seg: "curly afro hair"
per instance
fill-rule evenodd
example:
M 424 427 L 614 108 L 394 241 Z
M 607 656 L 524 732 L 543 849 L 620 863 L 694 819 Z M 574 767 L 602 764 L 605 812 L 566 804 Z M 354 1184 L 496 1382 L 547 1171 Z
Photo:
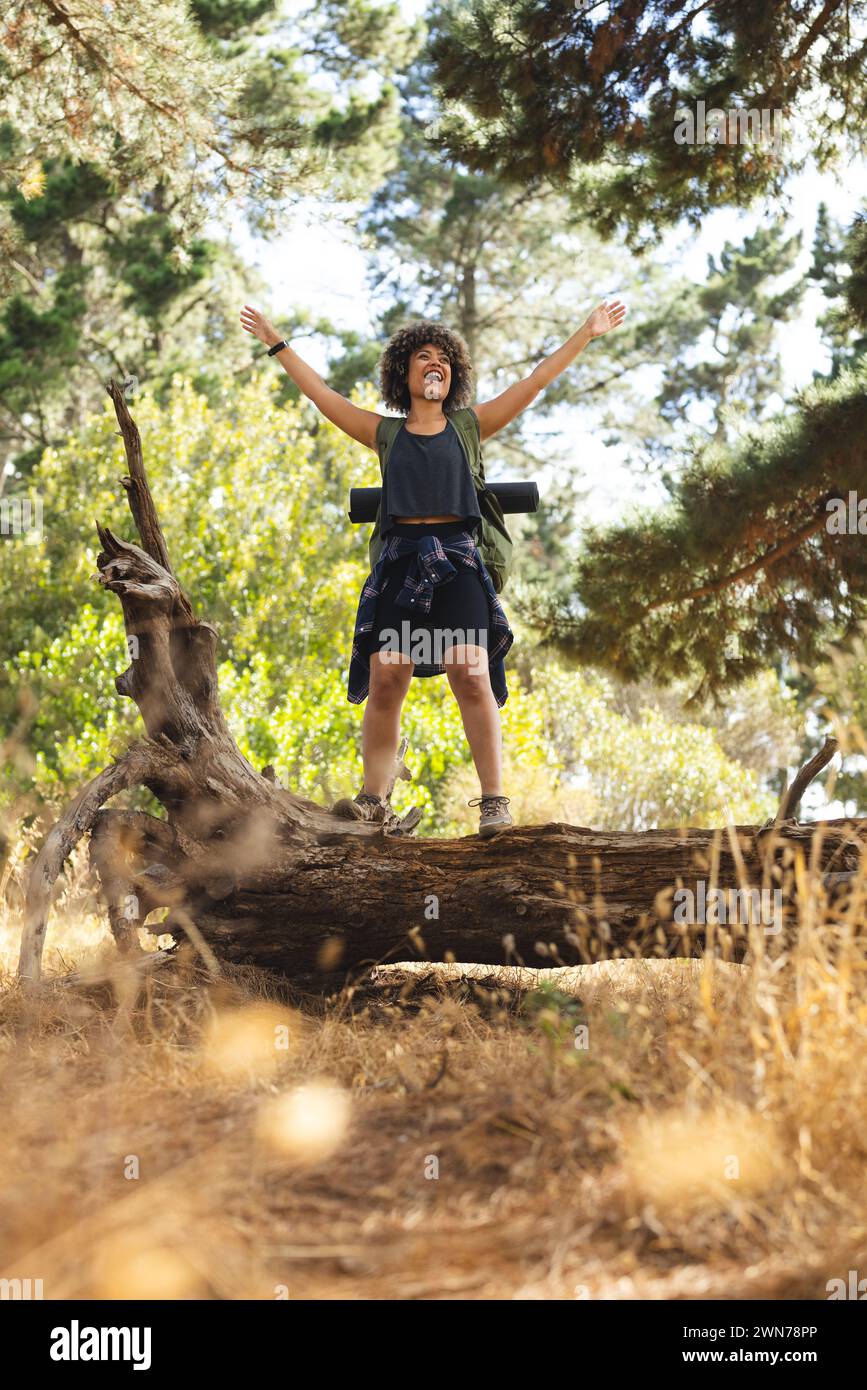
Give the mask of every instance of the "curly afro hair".
M 413 353 L 428 343 L 432 343 L 446 355 L 451 369 L 450 389 L 443 403 L 443 410 L 448 413 L 469 405 L 472 398 L 473 372 L 467 345 L 463 338 L 440 323 L 426 320 L 411 323 L 395 333 L 388 342 L 380 361 L 380 386 L 382 399 L 387 406 L 408 415 L 411 405 L 408 383 L 409 360 Z

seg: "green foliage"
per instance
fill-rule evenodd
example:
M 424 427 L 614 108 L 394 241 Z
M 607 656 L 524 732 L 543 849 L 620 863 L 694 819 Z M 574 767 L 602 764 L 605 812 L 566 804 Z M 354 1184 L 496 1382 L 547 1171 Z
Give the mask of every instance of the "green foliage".
M 681 351 L 663 366 L 662 383 L 655 402 L 673 434 L 649 439 L 650 452 L 664 449 L 670 477 L 676 465 L 671 456 L 671 443 L 683 448 L 683 434 L 676 429 L 681 421 L 707 417 L 707 434 L 718 441 L 731 440 L 745 423 L 759 420 L 769 399 L 782 391 L 783 375 L 776 348 L 777 331 L 796 313 L 804 292 L 804 276 L 782 287 L 780 281 L 793 270 L 800 248 L 800 235 L 785 237 L 782 220 L 757 229 L 738 246 L 727 241 L 718 256 L 709 256 L 707 279 L 688 290 L 689 312 L 684 305 L 678 318 L 683 335 Z
M 416 41 L 394 5 L 355 0 L 349 5 L 315 7 L 289 25 L 291 47 L 285 43 L 287 24 L 277 6 L 264 0 L 205 0 L 195 7 L 171 0 L 148 6 L 125 0 L 106 6 L 99 0 L 78 0 L 74 17 L 53 5 L 9 0 L 0 59 L 0 75 L 7 94 L 0 109 L 20 138 L 0 146 L 0 180 L 33 185 L 43 162 L 64 157 L 74 164 L 85 162 L 108 177 L 116 176 L 125 190 L 171 183 L 174 226 L 199 231 L 205 220 L 238 199 L 261 213 L 263 203 L 281 203 L 311 171 L 305 164 L 317 142 L 316 127 L 323 118 L 352 104 L 356 140 L 363 142 L 379 122 L 379 105 L 386 91 L 390 44 L 399 63 Z M 252 101 L 250 94 L 266 71 L 279 83 L 283 100 L 283 118 L 270 100 Z M 345 87 L 343 92 L 324 90 L 307 58 Z M 269 68 L 268 50 L 282 45 L 286 66 Z M 357 86 L 367 78 L 368 96 L 362 99 Z
M 179 254 L 169 219 L 165 214 L 153 213 L 128 223 L 122 234 L 112 240 L 107 248 L 108 263 L 116 277 L 127 286 L 125 302 L 129 307 L 138 307 L 141 314 L 154 327 L 158 326 L 168 305 L 184 290 L 204 279 L 214 258 L 214 249 L 210 243 L 198 238 L 191 241 Z
M 707 108 L 772 110 L 786 121 L 810 107 L 802 126 L 818 159 L 828 161 L 845 140 L 858 149 L 865 73 L 858 34 L 865 12 L 864 0 L 816 10 L 784 3 L 701 5 L 686 14 L 662 0 L 641 4 L 625 0 L 599 5 L 550 0 L 517 5 L 508 0 L 453 0 L 436 9 L 431 49 L 435 80 L 446 104 L 441 138 L 449 154 L 482 173 L 497 173 L 527 190 L 547 181 L 570 191 L 604 236 L 625 225 L 636 244 L 651 243 L 659 229 L 684 217 L 697 225 L 705 212 L 720 205 L 745 206 L 760 193 L 780 193 L 784 177 L 804 156 L 792 143 L 778 153 L 771 142 L 750 139 L 728 143 L 678 144 L 674 139 L 677 111 L 705 101 Z
M 491 175 L 470 173 L 442 156 L 439 120 L 429 121 L 428 69 L 422 57 L 404 88 L 403 137 L 399 160 L 366 209 L 360 224 L 371 245 L 370 288 L 388 292 L 389 303 L 378 324 L 378 342 L 414 316 L 444 320 L 467 340 L 482 399 L 495 394 L 530 372 L 540 359 L 572 335 L 592 305 L 613 286 L 630 301 L 630 319 L 616 334 L 600 340 L 533 403 L 533 420 L 565 404 L 611 410 L 606 426 L 623 417 L 624 386 L 638 369 L 693 350 L 698 334 L 692 284 L 658 264 L 637 264 L 620 243 L 606 244 L 590 232 L 563 197 L 550 189 L 510 188 Z M 521 417 L 487 446 L 491 456 L 516 468 L 527 452 L 526 419 Z
M 831 368 L 826 378 L 834 379 L 844 367 L 854 365 L 867 348 L 867 219 L 858 217 L 847 233 L 830 218 L 826 205 L 820 203 L 813 246 L 813 262 L 808 276 L 819 284 L 829 306 L 819 320 L 823 338 L 831 354 Z M 814 377 L 821 378 L 822 374 L 815 372 Z
M 546 611 L 542 602 L 534 615 L 558 649 L 633 681 L 645 676 L 660 682 L 697 677 L 702 695 L 755 675 L 783 655 L 814 665 L 826 641 L 849 633 L 863 618 L 867 557 L 862 534 L 830 534 L 826 499 L 867 494 L 867 468 L 860 442 L 867 427 L 867 367 L 862 363 L 832 383 L 815 385 L 802 394 L 796 412 L 751 432 L 731 448 L 711 446 L 698 454 L 678 481 L 669 507 L 647 517 L 638 515 L 606 530 L 589 530 L 576 564 L 574 584 Z
M 232 39 L 240 31 L 248 29 L 259 19 L 274 12 L 279 0 L 190 0 L 190 11 L 201 33 L 223 39 Z
M 809 694 L 814 703 L 815 735 L 811 752 L 816 752 L 830 733 L 837 738 L 842 757 L 839 772 L 833 764 L 828 776 L 828 786 L 833 788 L 833 798 L 843 803 L 847 815 L 862 816 L 867 812 L 867 689 L 867 627 L 863 627 L 844 648 L 839 646 L 829 648 L 826 658 L 815 671 L 809 673 Z
M 574 1027 L 585 1020 L 584 1010 L 580 999 L 559 989 L 549 980 L 543 980 L 539 987 L 529 992 L 522 1002 L 520 1013 L 527 1020 L 538 1020 L 544 1031 L 548 1031 L 550 1035 L 560 1037 L 564 1032 L 569 1037 L 574 1036 Z
M 712 727 L 720 746 L 728 759 L 752 771 L 760 785 L 770 787 L 780 795 L 787 780 L 786 770 L 803 762 L 807 738 L 802 707 L 791 680 L 782 680 L 776 670 L 768 669 L 725 692 L 724 696 L 701 703 L 691 699 L 689 685 L 682 683 L 663 688 L 646 680 L 633 685 L 604 681 L 614 710 L 634 723 L 640 721 L 643 709 L 654 708 L 672 724 L 687 723 Z
M 148 474 L 175 569 L 199 614 L 217 626 L 221 699 L 235 738 L 255 767 L 273 763 L 282 783 L 325 804 L 359 789 L 361 710 L 346 700 L 346 681 L 358 595 L 366 572 L 366 533 L 351 527 L 345 515 L 348 488 L 375 480 L 376 459 L 305 408 L 280 402 L 277 377 L 259 372 L 241 386 L 227 378 L 210 397 L 178 376 L 162 404 L 145 392 L 134 402 Z M 0 674 L 0 728 L 16 726 L 28 691 L 36 704 L 28 741 L 34 764 L 7 768 L 7 791 L 59 800 L 107 764 L 141 728 L 136 709 L 115 693 L 114 678 L 128 665 L 119 605 L 112 594 L 92 587 L 97 551 L 94 515 L 128 537 L 132 532 L 120 478 L 126 466 L 109 403 L 60 449 L 47 449 L 30 480 L 43 505 L 42 540 L 3 538 L 0 607 L 4 616 Z M 651 711 L 634 720 L 615 712 L 612 687 L 562 672 L 544 653 L 536 660 L 514 617 L 523 660 L 509 669 L 510 698 L 503 711 L 506 783 L 521 820 L 577 819 L 622 828 L 718 820 L 727 801 L 740 819 L 755 819 L 764 807 L 751 775 L 727 760 L 712 732 Z M 415 781 L 397 784 L 395 807 L 423 806 L 422 834 L 473 832 L 477 816 L 464 803 L 479 791 L 456 704 L 442 677 L 413 680 L 402 719 Z
M 243 213 L 251 229 L 271 233 L 284 226 L 288 206 L 311 192 L 328 199 L 367 197 L 384 176 L 399 138 L 393 73 L 419 43 L 417 27 L 405 24 L 395 4 L 363 0 L 287 14 L 271 0 L 205 0 L 191 8 L 177 0 L 144 7 L 135 0 L 78 0 L 74 17 L 53 4 L 11 2 L 4 12 L 0 80 L 0 296 L 14 298 L 0 348 L 5 370 L 0 379 L 0 466 L 24 477 L 43 447 L 58 443 L 101 402 L 102 384 L 110 375 L 163 389 L 177 370 L 206 377 L 249 368 L 252 349 L 237 325 L 238 305 L 258 292 L 259 276 L 246 268 L 227 236 L 215 239 L 213 228 Z M 29 326 L 40 328 L 39 351 L 27 356 L 18 340 Z
M 210 230 L 231 205 L 260 233 L 280 227 L 290 201 L 313 190 L 369 202 L 359 221 L 373 292 L 391 297 L 371 340 L 317 320 L 307 326 L 343 343 L 330 380 L 367 403 L 383 336 L 414 315 L 446 319 L 470 341 L 483 399 L 515 381 L 575 330 L 595 291 L 629 297 L 629 323 L 589 351 L 485 451 L 490 475 L 530 476 L 555 459 L 556 442 L 536 456 L 527 423 L 558 425 L 557 406 L 629 449 L 633 463 L 661 469 L 673 501 L 664 511 L 591 532 L 574 567 L 570 550 L 581 493 L 572 476 L 546 486 L 542 511 L 518 524 L 524 589 L 505 596 L 518 636 L 504 721 L 507 785 L 521 820 L 574 819 L 619 828 L 755 817 L 767 810 L 758 781 L 779 775 L 779 759 L 720 724 L 717 731 L 663 703 L 652 683 L 689 683 L 699 699 L 751 680 L 781 690 L 772 663 L 815 660 L 829 637 L 848 640 L 864 615 L 862 537 L 799 533 L 822 516 L 825 498 L 867 488 L 859 448 L 865 425 L 863 349 L 867 314 L 867 223 L 842 231 L 820 208 L 810 276 L 828 300 L 821 324 L 832 372 L 780 419 L 756 429 L 782 386 L 775 335 L 797 310 L 805 283 L 793 274 L 798 245 L 775 221 L 711 258 L 703 285 L 623 248 L 653 246 L 659 227 L 780 188 L 796 157 L 754 143 L 689 147 L 673 142 L 674 110 L 697 102 L 790 110 L 821 89 L 822 103 L 808 130 L 819 159 L 831 159 L 841 136 L 856 138 L 865 78 L 837 6 L 814 18 L 789 7 L 712 6 L 673 24 L 668 4 L 479 1 L 435 8 L 430 46 L 391 0 L 324 0 L 301 13 L 267 0 L 166 0 L 158 6 L 78 0 L 74 16 L 46 4 L 10 0 L 0 53 L 0 349 L 0 465 L 15 463 L 5 491 L 34 493 L 45 506 L 45 539 L 36 545 L 2 539 L 0 719 L 11 728 L 25 686 L 35 695 L 34 767 L 12 774 L 50 798 L 99 769 L 138 722 L 112 685 L 125 660 L 117 602 L 101 591 L 81 606 L 95 563 L 94 515 L 127 527 L 121 449 L 101 386 L 107 376 L 138 378 L 134 409 L 173 560 L 198 609 L 219 627 L 222 694 L 236 738 L 254 763 L 273 762 L 284 782 L 324 802 L 358 788 L 361 714 L 344 699 L 350 641 L 367 540 L 345 522 L 347 487 L 378 481 L 371 457 L 313 415 L 284 376 L 260 374 L 235 319 L 257 280 Z M 424 832 L 464 833 L 476 827 L 465 800 L 477 791 L 456 705 L 444 679 L 413 682 L 404 717 L 417 781 L 396 791 L 398 809 L 420 800 Z M 643 697 L 628 708 L 622 690 L 599 677 L 574 677 L 528 641 L 533 623 L 558 651 L 626 678 Z
M 8 410 L 26 412 L 32 409 L 48 385 L 58 390 L 66 380 L 64 363 L 78 353 L 82 319 L 86 310 L 85 288 L 88 274 L 82 266 L 70 266 L 55 276 L 50 297 L 38 302 L 16 294 L 0 307 L 0 397 Z
M 762 822 L 774 809 L 774 798 L 760 790 L 755 775 L 725 755 L 715 729 L 672 719 L 650 704 L 639 711 L 636 719 L 628 718 L 614 710 L 614 694 L 608 681 L 564 671 L 554 664 L 545 664 L 534 675 L 534 699 L 542 710 L 549 737 L 560 762 L 560 779 L 586 785 L 590 792 L 589 823 L 601 829 L 646 830 L 680 825 L 713 826 L 732 820 L 749 824 Z
M 522 1004 L 520 1018 L 533 1036 L 541 1036 L 549 1064 L 564 1060 L 571 1065 L 582 1065 L 590 1059 L 587 1048 L 576 1047 L 577 1028 L 587 1026 L 580 1000 L 570 996 L 551 986 L 548 981 L 543 981 L 542 985 L 528 994 Z
M 112 761 L 142 731 L 137 709 L 117 696 L 113 680 L 129 660 L 121 610 L 103 612 L 85 603 L 69 626 L 39 650 L 22 650 L 2 665 L 4 705 L 10 694 L 27 690 L 33 698 L 35 712 L 29 732 L 28 746 L 34 757 L 31 788 L 38 798 L 56 802 Z
M 114 194 L 111 177 L 85 162 L 76 163 L 64 158 L 47 159 L 42 167 L 43 183 L 39 196 L 25 198 L 18 189 L 6 189 L 2 196 L 22 236 L 29 242 L 39 242 L 56 235 L 63 226 L 81 218 L 99 215 L 99 211 Z

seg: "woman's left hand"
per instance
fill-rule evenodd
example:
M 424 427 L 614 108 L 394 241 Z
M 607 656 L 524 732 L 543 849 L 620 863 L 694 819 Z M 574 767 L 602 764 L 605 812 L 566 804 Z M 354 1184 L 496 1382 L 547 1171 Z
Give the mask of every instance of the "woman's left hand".
M 605 300 L 593 310 L 586 320 L 585 326 L 588 330 L 591 338 L 599 337 L 620 325 L 624 319 L 627 308 L 618 300 L 614 300 L 610 304 Z

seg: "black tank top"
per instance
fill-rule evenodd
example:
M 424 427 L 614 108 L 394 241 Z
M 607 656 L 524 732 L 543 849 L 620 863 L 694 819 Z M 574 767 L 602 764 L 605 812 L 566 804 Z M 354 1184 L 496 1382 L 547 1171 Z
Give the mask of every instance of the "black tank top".
M 478 498 L 469 465 L 458 435 L 451 422 L 447 421 L 445 428 L 437 435 L 421 435 L 409 432 L 404 424 L 398 432 L 391 450 L 383 482 L 380 532 L 385 536 L 397 516 L 432 516 L 451 515 L 472 520 L 477 526 L 481 520 Z

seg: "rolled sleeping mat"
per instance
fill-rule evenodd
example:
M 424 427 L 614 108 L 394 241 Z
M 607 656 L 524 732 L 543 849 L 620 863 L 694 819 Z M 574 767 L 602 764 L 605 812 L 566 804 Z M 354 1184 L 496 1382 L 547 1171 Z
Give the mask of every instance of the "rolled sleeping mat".
M 496 496 L 505 514 L 536 512 L 539 505 L 539 492 L 537 483 L 533 481 L 495 482 L 485 484 L 488 490 Z M 355 524 L 374 522 L 381 498 L 381 487 L 351 488 L 349 518 Z
M 496 482 L 486 484 L 487 488 L 497 497 L 505 514 L 527 513 L 537 511 L 539 506 L 539 490 L 536 481 Z

